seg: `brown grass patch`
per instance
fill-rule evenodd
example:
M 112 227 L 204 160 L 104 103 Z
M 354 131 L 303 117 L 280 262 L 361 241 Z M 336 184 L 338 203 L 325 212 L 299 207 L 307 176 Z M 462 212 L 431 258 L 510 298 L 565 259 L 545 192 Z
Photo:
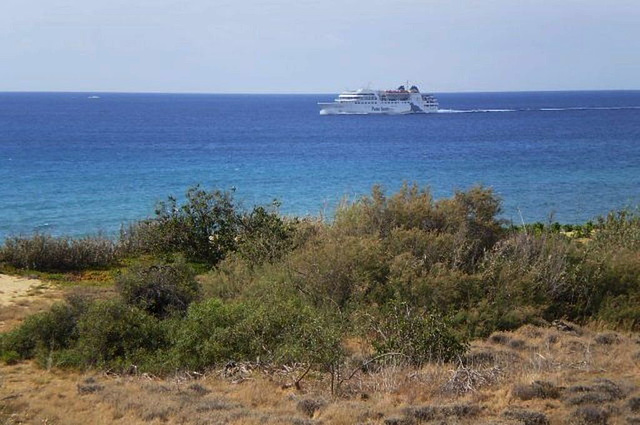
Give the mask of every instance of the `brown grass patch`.
M 501 338 L 506 344 L 487 340 L 473 342 L 469 354 L 457 364 L 429 364 L 419 369 L 391 363 L 372 370 L 358 372 L 332 395 L 329 373 L 310 373 L 303 381 L 300 390 L 291 385 L 305 367 L 273 369 L 247 365 L 239 375 L 228 376 L 221 370 L 198 376 L 181 375 L 162 379 L 146 376 L 114 376 L 96 372 L 45 371 L 30 363 L 0 367 L 0 415 L 1 423 L 128 424 L 288 424 L 305 425 L 320 424 L 406 424 L 451 423 L 459 424 L 502 423 L 537 425 L 571 423 L 575 424 L 634 423 L 640 416 L 640 376 L 636 356 L 638 335 L 617 334 L 618 340 L 615 344 L 598 344 L 594 339 L 596 332 L 581 328 L 582 336 L 554 328 L 525 327 L 514 332 L 504 332 Z M 508 341 L 522 340 L 527 348 L 513 348 Z M 448 383 L 465 391 L 444 391 Z

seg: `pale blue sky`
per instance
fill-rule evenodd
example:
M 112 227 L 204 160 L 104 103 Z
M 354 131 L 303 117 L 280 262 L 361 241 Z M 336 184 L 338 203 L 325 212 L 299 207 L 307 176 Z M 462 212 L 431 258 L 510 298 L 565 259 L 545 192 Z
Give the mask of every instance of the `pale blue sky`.
M 640 89 L 640 0 L 264 0 L 1 0 L 0 5 L 0 91 L 69 91 L 307 93 L 333 93 L 371 83 L 372 87 L 387 88 L 408 80 L 417 83 L 425 90 L 437 92 L 472 91 L 608 89 Z

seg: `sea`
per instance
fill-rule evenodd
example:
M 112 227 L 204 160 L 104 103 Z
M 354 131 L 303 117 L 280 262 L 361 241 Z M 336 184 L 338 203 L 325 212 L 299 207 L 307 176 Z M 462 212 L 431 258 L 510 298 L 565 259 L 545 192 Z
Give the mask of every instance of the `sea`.
M 388 116 L 372 115 L 320 115 L 316 102 L 332 100 L 337 94 L 316 95 L 72 93 L 0 93 L 0 240 L 39 233 L 77 237 L 98 234 L 116 236 L 123 225 L 154 215 L 155 204 L 171 195 L 181 198 L 190 186 L 233 191 L 235 199 L 245 208 L 278 203 L 282 215 L 320 217 L 330 220 L 340 202 L 368 194 L 374 184 L 381 184 L 390 194 L 407 182 L 429 188 L 437 199 L 479 185 L 492 188 L 502 200 L 502 218 L 515 224 L 537 222 L 582 223 L 624 208 L 636 208 L 640 203 L 640 91 L 580 91 L 572 92 L 436 93 L 441 110 L 433 114 Z

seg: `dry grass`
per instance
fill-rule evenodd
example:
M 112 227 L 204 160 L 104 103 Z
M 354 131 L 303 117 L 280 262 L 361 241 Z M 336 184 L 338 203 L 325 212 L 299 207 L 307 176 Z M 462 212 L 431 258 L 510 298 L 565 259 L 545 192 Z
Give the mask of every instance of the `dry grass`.
M 302 368 L 271 370 L 240 366 L 233 374 L 223 370 L 213 371 L 203 376 L 178 376 L 163 379 L 147 376 L 114 376 L 92 371 L 85 373 L 42 370 L 30 363 L 0 367 L 0 423 L 55 424 L 154 424 L 171 423 L 194 424 L 388 424 L 474 424 L 491 423 L 537 425 L 552 424 L 616 424 L 639 423 L 640 403 L 639 345 L 637 335 L 616 334 L 615 338 L 605 337 L 615 343 L 602 343 L 602 333 L 581 328 L 581 335 L 556 329 L 525 326 L 517 331 L 483 341 L 475 341 L 469 354 L 457 364 L 428 365 L 419 370 L 393 363 L 366 373 L 362 372 L 343 382 L 338 394 L 331 395 L 329 376 L 318 373 L 305 377 L 299 390 L 292 385 Z M 514 348 L 509 341 L 524 341 Z

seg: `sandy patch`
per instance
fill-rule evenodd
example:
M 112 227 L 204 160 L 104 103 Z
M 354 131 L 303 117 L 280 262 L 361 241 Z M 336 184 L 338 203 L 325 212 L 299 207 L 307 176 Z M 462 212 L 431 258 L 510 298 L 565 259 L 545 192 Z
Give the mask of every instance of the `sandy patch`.
M 0 274 L 0 306 L 8 306 L 17 302 L 22 298 L 29 297 L 29 295 L 36 295 L 43 290 L 50 289 L 49 286 L 39 279 L 33 279 Z
M 47 309 L 55 300 L 60 298 L 61 292 L 50 284 L 38 279 L 33 279 L 0 274 L 0 332 L 7 331 L 21 321 L 28 315 Z

